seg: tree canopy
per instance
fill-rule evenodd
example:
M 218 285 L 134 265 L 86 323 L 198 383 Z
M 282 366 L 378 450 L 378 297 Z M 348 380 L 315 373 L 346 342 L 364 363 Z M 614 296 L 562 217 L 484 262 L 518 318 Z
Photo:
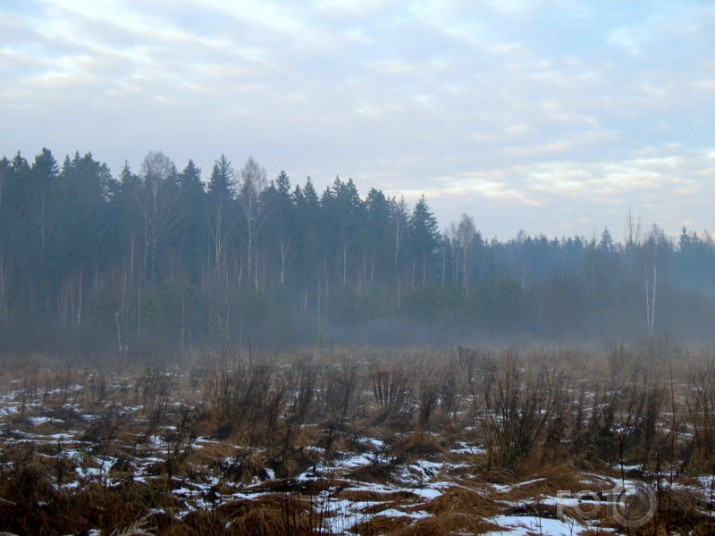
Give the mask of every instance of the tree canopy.
M 629 214 L 630 232 L 620 244 L 605 227 L 599 237 L 549 237 L 522 232 L 508 241 L 488 240 L 478 231 L 479 215 L 462 214 L 442 231 L 424 196 L 412 206 L 373 187 L 364 197 L 352 179 L 337 178 L 319 195 L 310 177 L 296 184 L 284 171 L 272 179 L 253 157 L 238 167 L 221 154 L 206 178 L 191 159 L 181 170 L 162 152 L 148 152 L 137 174 L 125 165 L 116 177 L 90 154 L 66 156 L 60 166 L 50 150 L 43 148 L 31 162 L 18 154 L 0 161 L 0 351 L 25 350 L 58 351 L 65 349 L 112 352 L 186 349 L 214 345 L 281 345 L 326 342 L 395 344 L 473 342 L 483 340 L 607 338 L 666 335 L 709 338 L 715 313 L 715 248 L 711 236 L 683 229 L 675 241 L 655 225 L 645 233 Z

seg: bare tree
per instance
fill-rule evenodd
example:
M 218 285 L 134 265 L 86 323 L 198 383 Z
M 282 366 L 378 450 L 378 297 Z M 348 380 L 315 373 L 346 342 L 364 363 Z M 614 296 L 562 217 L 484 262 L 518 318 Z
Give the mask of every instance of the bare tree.
M 401 285 L 400 262 L 400 258 L 403 252 L 404 247 L 403 243 L 407 228 L 408 220 L 406 204 L 403 197 L 398 204 L 393 197 L 391 202 L 392 208 L 392 223 L 394 234 L 394 268 L 396 280 L 397 294 L 397 307 L 399 308 L 401 304 Z
M 646 306 L 646 322 L 649 335 L 653 336 L 655 332 L 656 298 L 656 294 L 658 279 L 658 268 L 660 253 L 663 246 L 666 240 L 664 233 L 658 226 L 654 224 L 643 246 L 642 257 L 643 255 L 643 275 Z
M 246 257 L 247 277 L 249 281 L 253 278 L 256 289 L 258 289 L 259 283 L 255 247 L 262 227 L 267 215 L 260 204 L 260 195 L 267 183 L 266 172 L 253 158 L 249 158 L 240 174 L 240 186 L 238 199 L 246 241 Z
M 176 175 L 176 168 L 172 161 L 161 152 L 151 152 L 146 155 L 142 164 L 142 174 L 144 181 L 144 198 L 141 203 L 144 213 L 144 225 L 145 235 L 144 254 L 145 268 L 149 278 L 153 278 L 156 274 L 156 266 L 157 252 L 161 245 L 169 236 L 171 231 L 176 225 L 180 219 L 176 206 L 180 193 L 179 189 L 175 181 Z
M 470 251 L 476 236 L 476 230 L 473 219 L 469 216 L 463 213 L 459 224 L 456 231 L 456 237 L 462 251 L 462 284 L 466 295 L 468 293 L 470 285 L 470 275 L 469 262 L 471 258 Z

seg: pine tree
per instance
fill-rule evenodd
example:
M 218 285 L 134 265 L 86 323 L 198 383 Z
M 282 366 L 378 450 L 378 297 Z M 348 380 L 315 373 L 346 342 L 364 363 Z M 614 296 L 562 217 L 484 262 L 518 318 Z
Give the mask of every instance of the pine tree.
M 409 235 L 413 263 L 412 286 L 415 286 L 416 271 L 419 269 L 421 282 L 425 284 L 431 276 L 435 255 L 437 251 L 440 238 L 436 219 L 432 213 L 423 194 L 413 211 L 409 223 Z

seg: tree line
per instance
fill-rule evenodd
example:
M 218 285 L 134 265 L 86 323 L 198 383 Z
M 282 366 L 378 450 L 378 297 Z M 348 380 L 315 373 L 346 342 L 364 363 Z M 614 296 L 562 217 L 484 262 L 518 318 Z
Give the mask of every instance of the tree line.
M 339 342 L 379 344 L 477 342 L 483 340 L 621 338 L 667 335 L 708 338 L 715 315 L 715 248 L 711 236 L 683 229 L 678 239 L 671 239 L 656 225 L 646 229 L 629 215 L 623 242 L 616 242 L 606 228 L 599 238 L 531 236 L 524 232 L 507 241 L 485 238 L 466 213 L 442 231 L 424 196 L 413 206 L 373 188 L 363 198 L 352 180 L 338 178 L 320 193 L 309 178 L 295 185 L 284 171 L 270 180 L 264 168 L 250 157 L 240 169 L 222 154 L 206 178 L 191 159 L 181 171 L 162 152 L 149 152 L 137 173 L 126 164 L 116 177 L 90 154 L 66 156 L 61 165 L 46 147 L 30 162 L 19 153 L 0 162 L 0 350 L 143 352 L 184 350 L 210 346 L 283 345 Z

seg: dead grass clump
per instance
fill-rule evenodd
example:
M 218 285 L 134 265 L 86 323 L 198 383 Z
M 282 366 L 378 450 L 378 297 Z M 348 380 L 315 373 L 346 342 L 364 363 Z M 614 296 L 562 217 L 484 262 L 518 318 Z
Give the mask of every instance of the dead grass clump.
M 194 510 L 186 515 L 181 521 L 171 518 L 165 519 L 161 530 L 156 534 L 161 534 L 167 536 L 193 536 L 199 534 L 209 536 L 218 536 L 240 534 L 231 528 L 231 523 L 219 515 L 214 511 Z
M 530 516 L 549 519 L 557 519 L 557 507 L 554 505 L 545 504 L 538 501 L 533 501 L 529 502 L 524 502 L 506 509 L 503 514 L 522 517 Z
M 412 503 L 420 499 L 417 495 L 408 491 L 380 492 L 363 489 L 354 489 L 349 488 L 338 491 L 335 495 L 336 498 L 353 502 L 387 502 L 392 501 L 401 504 Z
M 247 484 L 253 483 L 257 480 L 262 481 L 268 479 L 269 475 L 266 466 L 266 461 L 262 453 L 256 451 L 250 452 L 250 451 L 237 455 L 233 462 L 224 470 L 223 476 L 227 479 L 236 482 Z
M 391 457 L 389 458 L 376 456 L 369 464 L 360 466 L 347 474 L 347 477 L 356 480 L 363 482 L 385 483 L 393 481 L 395 472 L 399 464 L 399 460 Z
M 300 446 L 293 446 L 292 441 L 296 439 L 292 436 L 283 444 L 267 450 L 265 454 L 267 467 L 273 470 L 277 478 L 290 478 L 297 475 L 318 464 L 320 457 L 320 453 L 313 450 L 304 448 Z
M 78 533 L 96 528 L 108 533 L 121 531 L 134 524 L 139 519 L 148 514 L 148 506 L 141 486 L 137 485 L 112 488 L 96 485 L 89 485 L 78 491 L 69 490 L 55 491 L 44 493 L 42 501 L 32 497 L 30 502 L 12 504 L 4 503 L 0 508 L 0 529 L 23 534 L 57 534 Z M 19 493 L 27 491 L 24 487 Z
M 228 442 L 208 441 L 195 442 L 186 461 L 196 465 L 206 466 L 210 469 L 221 466 L 226 459 L 235 456 L 236 452 L 236 447 Z
M 525 474 L 525 478 L 528 483 L 520 487 L 540 493 L 549 494 L 555 494 L 559 490 L 574 489 L 583 489 L 584 483 L 584 476 L 571 465 L 566 462 L 562 464 L 545 465 L 534 467 Z M 604 483 L 600 482 L 601 488 L 597 489 L 602 489 Z
M 465 513 L 453 513 L 451 512 L 431 518 L 420 519 L 412 525 L 406 528 L 392 532 L 392 536 L 443 536 L 461 534 L 501 533 L 504 529 L 498 525 L 483 519 L 481 515 Z
M 370 536 L 378 534 L 392 534 L 401 529 L 405 529 L 411 527 L 413 520 L 406 517 L 394 517 L 379 515 L 355 524 L 350 530 L 351 533 L 355 533 L 361 536 Z
M 324 449 L 326 462 L 328 463 L 341 458 L 342 454 L 346 452 L 359 454 L 369 452 L 374 452 L 376 447 L 365 443 L 363 438 L 356 432 L 355 428 L 347 424 L 339 425 L 328 423 L 327 427 L 322 430 L 319 437 L 317 445 Z
M 88 486 L 80 493 L 72 495 L 64 492 L 60 504 L 64 505 L 67 511 L 75 512 L 83 516 L 87 528 L 98 528 L 109 533 L 113 531 L 122 531 L 135 524 L 149 513 L 148 506 L 145 500 L 145 492 L 142 484 L 134 484 L 113 488 L 109 488 L 95 484 Z M 166 506 L 171 503 L 161 505 Z
M 453 486 L 442 490 L 443 494 L 424 505 L 418 508 L 430 513 L 436 517 L 440 517 L 448 514 L 477 515 L 483 517 L 490 517 L 495 515 L 501 511 L 502 505 L 491 497 L 492 494 L 477 491 L 460 486 Z
M 108 477 L 119 481 L 123 481 L 127 482 L 132 481 L 137 468 L 135 464 L 131 460 L 121 455 L 113 465 L 110 468 Z
M 261 535 L 290 536 L 313 535 L 318 527 L 319 518 L 309 503 L 292 495 L 286 494 L 282 495 L 266 495 L 251 501 L 242 501 L 222 506 L 218 510 L 225 518 L 230 520 L 230 527 L 231 533 L 245 535 Z
M 0 497 L 22 507 L 32 507 L 37 504 L 50 501 L 54 495 L 52 484 L 54 480 L 49 463 L 40 463 L 34 456 L 30 455 L 24 459 L 16 460 L 10 468 L 3 468 L 0 483 Z
M 154 536 L 153 529 L 148 528 L 148 516 L 137 520 L 122 529 L 113 531 L 111 536 Z
M 438 437 L 434 435 L 418 430 L 388 448 L 389 454 L 402 460 L 422 459 L 427 458 L 443 453 L 445 449 Z

